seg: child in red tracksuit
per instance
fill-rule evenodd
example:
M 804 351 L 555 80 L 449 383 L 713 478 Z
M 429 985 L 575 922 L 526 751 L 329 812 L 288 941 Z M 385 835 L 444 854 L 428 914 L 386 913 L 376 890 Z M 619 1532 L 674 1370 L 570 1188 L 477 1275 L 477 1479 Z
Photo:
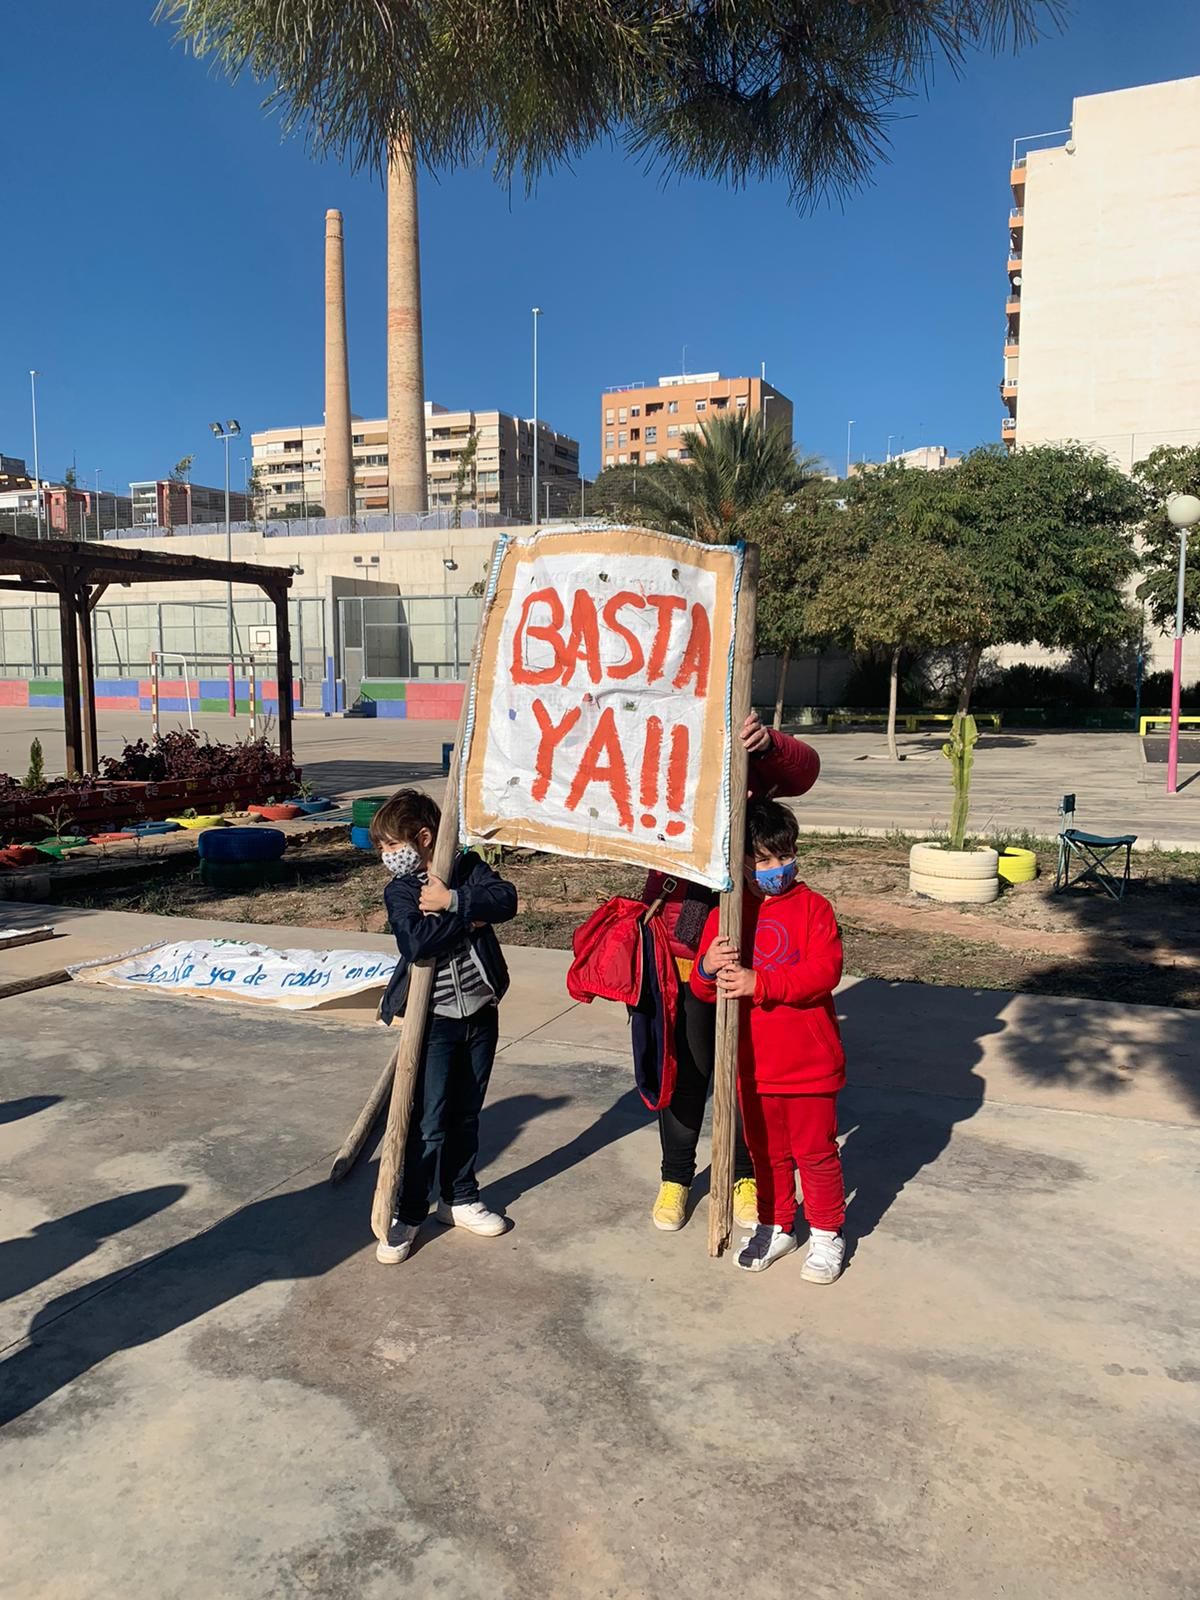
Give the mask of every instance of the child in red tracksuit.
M 758 1272 L 797 1248 L 795 1176 L 798 1172 L 811 1239 L 801 1275 L 806 1281 L 829 1285 L 840 1276 L 844 1257 L 844 1186 L 838 1145 L 836 1099 L 845 1079 L 845 1060 L 833 1000 L 843 963 L 842 943 L 831 905 L 796 878 L 797 821 L 792 813 L 774 801 L 752 801 L 747 814 L 747 884 L 743 914 L 743 948 L 754 950 L 750 966 L 743 966 L 739 951 L 718 935 L 718 912 L 710 913 L 690 982 L 696 997 L 712 1002 L 720 995 L 744 1001 L 740 1028 L 739 1088 L 743 1125 L 757 1180 L 758 1228 L 743 1243 L 735 1259 L 739 1267 Z

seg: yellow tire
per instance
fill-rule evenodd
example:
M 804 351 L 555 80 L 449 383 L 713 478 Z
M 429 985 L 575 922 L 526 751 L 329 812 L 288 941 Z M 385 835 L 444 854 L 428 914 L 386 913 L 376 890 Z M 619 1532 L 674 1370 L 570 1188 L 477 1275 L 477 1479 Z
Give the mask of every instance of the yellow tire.
M 1038 860 L 1035 852 L 1017 847 L 1009 847 L 1000 853 L 998 864 L 998 872 L 1000 877 L 1010 884 L 1018 884 L 1033 881 L 1038 875 Z

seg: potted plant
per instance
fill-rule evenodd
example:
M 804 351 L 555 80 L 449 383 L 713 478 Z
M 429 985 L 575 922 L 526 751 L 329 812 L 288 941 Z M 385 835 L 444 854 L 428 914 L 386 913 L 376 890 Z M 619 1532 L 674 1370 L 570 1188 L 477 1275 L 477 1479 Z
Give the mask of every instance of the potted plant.
M 941 749 L 951 765 L 954 794 L 948 843 L 925 841 L 913 845 L 910 852 L 910 890 L 925 897 L 949 903 L 989 903 L 997 898 L 1000 887 L 997 851 L 989 846 L 966 847 L 965 840 L 971 775 L 978 732 L 972 715 L 955 714 L 950 738 Z
M 300 812 L 305 815 L 313 815 L 325 812 L 332 808 L 334 802 L 330 798 L 316 795 L 312 783 L 302 780 L 297 786 L 297 794 L 289 803 L 298 807 Z

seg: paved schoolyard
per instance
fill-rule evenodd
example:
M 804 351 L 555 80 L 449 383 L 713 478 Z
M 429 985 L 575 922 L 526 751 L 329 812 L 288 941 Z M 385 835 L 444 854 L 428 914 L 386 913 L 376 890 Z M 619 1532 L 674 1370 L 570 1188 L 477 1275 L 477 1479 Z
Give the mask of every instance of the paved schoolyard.
M 1175 797 L 1166 796 L 1164 767 L 1143 762 L 1139 741 L 1131 734 L 1011 732 L 981 735 L 973 777 L 971 826 L 981 832 L 1003 830 L 1053 836 L 1061 825 L 1057 810 L 1063 792 L 1077 793 L 1077 825 L 1092 832 L 1136 832 L 1141 840 L 1200 849 L 1200 769 L 1184 768 L 1185 788 Z M 800 806 L 801 821 L 809 828 L 921 833 L 947 826 L 951 796 L 948 766 L 939 753 L 943 734 L 901 735 L 900 746 L 907 759 L 898 767 L 886 759 L 886 745 L 878 733 L 827 732 L 802 732 L 822 755 L 822 782 Z M 296 752 L 308 778 L 322 791 L 338 796 L 384 791 L 408 782 L 439 783 L 443 742 L 454 738 L 454 724 L 301 716 L 296 723 Z M 0 771 L 24 777 L 31 738 L 41 737 L 50 771 L 62 763 L 61 717 L 59 712 L 0 709 Z M 102 713 L 98 719 L 102 753 L 117 753 L 126 737 L 148 737 L 149 717 L 141 714 Z M 214 740 L 247 734 L 247 721 L 205 715 L 197 722 Z
M 298 1596 L 673 1599 L 681 1594 L 994 1600 L 1182 1600 L 1195 1594 L 1200 1242 L 1191 1228 L 1200 1140 L 1200 1015 L 863 981 L 840 994 L 853 1075 L 842 1105 L 853 1261 L 834 1289 L 802 1285 L 794 1257 L 755 1279 L 705 1257 L 703 1182 L 692 1226 L 672 1237 L 648 1227 L 657 1140 L 631 1089 L 618 1008 L 572 1006 L 562 993 L 563 956 L 520 949 L 484 1130 L 484 1182 L 515 1223 L 499 1242 L 431 1230 L 404 1267 L 377 1267 L 367 1225 L 372 1166 L 335 1191 L 324 1183 L 330 1157 L 390 1043 L 370 1025 L 67 987 L 0 1002 L 0 1472 L 6 1600 L 295 1600 Z M 132 943 L 143 919 L 20 906 L 13 915 L 56 920 L 73 951 Z

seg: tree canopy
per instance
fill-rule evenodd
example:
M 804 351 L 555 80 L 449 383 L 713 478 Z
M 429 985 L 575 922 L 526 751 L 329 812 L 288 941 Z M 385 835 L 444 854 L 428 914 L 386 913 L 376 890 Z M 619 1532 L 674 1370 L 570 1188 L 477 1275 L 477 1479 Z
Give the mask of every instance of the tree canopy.
M 1137 593 L 1146 603 L 1153 622 L 1163 630 L 1173 630 L 1175 618 L 1179 531 L 1167 520 L 1165 503 L 1174 493 L 1200 494 L 1200 445 L 1181 447 L 1161 447 L 1135 466 L 1134 473 L 1146 492 L 1145 516 L 1138 531 L 1145 574 Z M 1193 535 L 1186 577 L 1184 619 L 1186 629 L 1200 628 L 1200 537 Z
M 160 0 L 157 13 L 197 55 L 214 57 L 232 76 L 246 71 L 265 84 L 287 130 L 301 130 L 317 150 L 382 170 L 390 146 L 403 138 L 430 165 L 454 167 L 493 155 L 499 175 L 522 174 L 528 183 L 600 142 L 619 139 L 630 153 L 667 172 L 742 185 L 757 180 L 782 180 L 795 204 L 860 186 L 887 147 L 887 123 L 897 104 L 923 86 L 939 61 L 957 71 L 973 49 L 1016 48 L 1060 22 L 1062 0 L 754 0 L 520 0 L 409 0 Z

